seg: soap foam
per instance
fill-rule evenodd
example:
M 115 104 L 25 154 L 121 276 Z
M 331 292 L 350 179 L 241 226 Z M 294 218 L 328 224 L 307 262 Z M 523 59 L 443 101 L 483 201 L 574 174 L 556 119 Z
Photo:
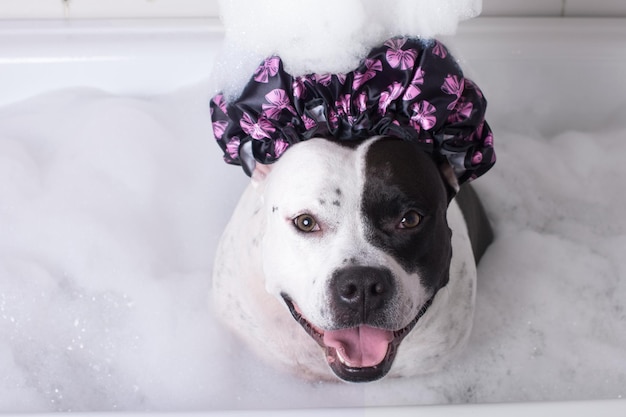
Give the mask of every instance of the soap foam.
M 106 410 L 181 410 L 383 405 L 617 398 L 626 395 L 626 325 L 626 260 L 622 254 L 626 243 L 626 197 L 620 191 L 626 170 L 619 160 L 626 152 L 626 128 L 617 122 L 606 130 L 561 133 L 550 139 L 498 131 L 498 166 L 474 183 L 494 224 L 496 239 L 479 265 L 476 319 L 468 347 L 446 370 L 422 377 L 355 385 L 305 382 L 262 363 L 214 320 L 209 303 L 211 267 L 218 238 L 248 178 L 239 169 L 222 163 L 221 152 L 210 135 L 207 88 L 203 85 L 160 97 L 144 98 L 120 97 L 93 90 L 79 89 L 44 95 L 0 109 L 0 367 L 1 411 Z
M 159 97 L 121 97 L 85 88 L 47 94 L 0 108 L 0 412 L 141 410 L 152 411 L 184 411 L 221 409 L 393 405 L 618 398 L 626 396 L 626 256 L 626 195 L 621 191 L 626 173 L 626 117 L 615 116 L 603 130 L 560 132 L 550 137 L 507 132 L 506 126 L 533 125 L 538 103 L 516 100 L 493 107 L 519 106 L 495 119 L 498 165 L 474 183 L 494 224 L 496 239 L 480 263 L 475 324 L 466 350 L 443 372 L 409 379 L 387 379 L 364 385 L 306 382 L 259 362 L 251 352 L 214 320 L 209 302 L 211 269 L 217 241 L 247 180 L 239 168 L 225 165 L 213 137 L 207 103 L 212 93 L 207 83 Z M 453 33 L 459 20 L 479 13 L 479 2 L 407 1 L 382 2 L 349 0 L 316 2 L 274 1 L 222 2 L 227 39 L 221 64 L 222 87 L 234 94 L 246 83 L 263 56 L 279 52 L 294 73 L 351 70 L 369 47 L 392 35 L 428 36 Z M 564 124 L 552 113 L 549 123 L 558 131 Z M 551 84 L 550 95 L 567 98 Z M 528 95 L 544 90 L 535 86 Z
M 401 0 L 383 3 L 375 0 L 320 0 L 313 3 L 302 0 L 274 0 L 267 2 L 248 0 L 220 1 L 221 18 L 225 28 L 225 40 L 223 50 L 213 75 L 217 88 L 230 98 L 238 96 L 260 62 L 268 56 L 277 55 L 282 58 L 286 71 L 295 76 L 310 73 L 340 73 L 354 70 L 370 49 L 395 36 L 409 36 L 423 38 L 454 34 L 460 21 L 476 16 L 480 13 L 482 4 L 481 0 L 460 0 L 452 1 L 430 0 Z

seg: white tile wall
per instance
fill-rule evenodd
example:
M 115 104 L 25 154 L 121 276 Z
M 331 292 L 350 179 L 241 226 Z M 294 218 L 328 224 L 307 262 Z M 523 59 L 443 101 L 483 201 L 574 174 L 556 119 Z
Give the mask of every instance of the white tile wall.
M 69 11 L 71 17 L 82 18 L 115 17 L 193 17 L 218 16 L 218 0 L 70 0 Z
M 218 15 L 218 0 L 213 0 L 0 0 L 0 19 L 39 19 L 68 17 L 73 18 L 142 18 L 185 17 L 214 17 Z
M 0 0 L 0 18 L 5 19 L 9 19 L 13 18 L 17 19 L 32 18 L 59 18 L 63 17 L 63 5 L 61 0 Z
M 567 0 L 566 16 L 604 16 L 609 17 L 613 16 L 617 17 L 619 16 L 623 17 L 626 16 L 626 0 Z
M 575 17 L 626 17 L 626 0 L 483 0 L 483 11 L 482 16 L 547 16 L 552 17 L 556 16 Z
M 561 16 L 563 9 L 563 0 L 483 0 L 483 5 L 482 16 Z
M 134 18 L 145 17 L 149 18 L 160 17 L 215 17 L 218 13 L 218 0 L 0 0 L 0 19 L 29 19 L 52 18 Z M 626 17 L 626 0 L 483 0 L 483 16 L 593 16 Z

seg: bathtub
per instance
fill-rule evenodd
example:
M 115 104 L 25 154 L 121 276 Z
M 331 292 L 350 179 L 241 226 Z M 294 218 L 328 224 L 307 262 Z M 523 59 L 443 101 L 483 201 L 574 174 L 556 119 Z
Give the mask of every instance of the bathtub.
M 626 71 L 626 21 L 614 19 L 516 19 L 482 18 L 462 24 L 457 37 L 446 39 L 467 73 L 480 85 L 490 101 L 489 118 L 495 132 L 502 129 L 549 137 L 564 130 L 585 131 L 600 129 L 613 115 L 613 110 L 623 104 L 626 91 L 623 75 Z M 220 45 L 223 30 L 216 20 L 182 20 L 114 21 L 21 21 L 0 23 L 0 105 L 8 105 L 45 92 L 79 86 L 95 87 L 120 96 L 151 97 L 196 84 L 208 88 L 206 80 Z M 423 415 L 438 416 L 470 416 L 582 415 L 626 416 L 626 400 L 587 399 L 581 401 L 419 406 L 385 406 L 361 408 L 298 409 L 298 415 L 385 416 Z M 207 415 L 293 415 L 296 410 L 273 410 L 273 405 L 257 410 L 234 410 L 212 409 L 194 410 Z M 231 208 L 246 180 L 232 171 L 219 171 L 219 175 L 233 175 L 233 187 L 220 187 L 218 193 L 229 194 L 219 199 Z M 581 95 L 587 103 L 602 103 L 598 106 L 578 105 Z M 594 83 L 580 82 L 593 73 Z M 215 228 L 219 229 L 227 219 L 219 219 Z M 123 408 L 115 414 L 125 414 Z M 183 415 L 174 410 L 164 410 Z

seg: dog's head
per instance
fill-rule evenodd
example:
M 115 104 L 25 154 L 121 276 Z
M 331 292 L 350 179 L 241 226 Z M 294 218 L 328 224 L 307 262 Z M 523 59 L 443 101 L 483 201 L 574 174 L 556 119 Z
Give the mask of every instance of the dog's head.
M 410 143 L 388 138 L 374 138 L 355 147 L 347 147 L 322 139 L 312 139 L 291 147 L 267 175 L 255 173 L 255 181 L 263 182 L 264 207 L 266 211 L 262 255 L 266 289 L 282 301 L 302 328 L 304 337 L 306 333 L 322 347 L 328 364 L 337 376 L 348 381 L 371 381 L 382 377 L 389 371 L 400 343 L 426 311 L 438 290 L 447 284 L 451 257 L 451 234 L 446 217 L 447 207 L 456 186 L 454 178 L 439 167 L 431 157 Z

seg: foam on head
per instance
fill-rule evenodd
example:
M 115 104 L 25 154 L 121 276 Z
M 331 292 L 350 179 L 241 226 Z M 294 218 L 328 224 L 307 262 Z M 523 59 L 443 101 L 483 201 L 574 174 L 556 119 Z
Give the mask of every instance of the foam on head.
M 228 1 L 220 0 L 220 15 L 225 28 L 225 40 L 221 56 L 216 65 L 213 75 L 215 86 L 229 98 L 237 97 L 261 61 L 267 56 L 280 55 L 287 71 L 293 75 L 312 73 L 337 73 L 352 71 L 372 47 L 394 36 L 408 36 L 426 38 L 454 34 L 460 21 L 479 15 L 482 5 L 482 0 L 396 0 L 384 3 L 374 0 L 318 0 L 314 3 L 302 0 L 278 0 L 266 1 L 244 0 Z

